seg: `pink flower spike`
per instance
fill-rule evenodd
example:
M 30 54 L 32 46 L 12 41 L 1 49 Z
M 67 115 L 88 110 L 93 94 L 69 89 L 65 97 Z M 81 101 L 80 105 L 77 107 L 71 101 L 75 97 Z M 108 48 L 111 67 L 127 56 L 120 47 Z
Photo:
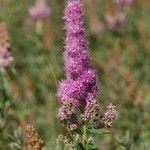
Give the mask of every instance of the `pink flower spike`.
M 50 9 L 47 5 L 47 1 L 45 0 L 37 0 L 35 5 L 29 8 L 28 12 L 29 12 L 30 17 L 34 19 L 38 19 L 47 18 L 50 14 L 51 13 Z

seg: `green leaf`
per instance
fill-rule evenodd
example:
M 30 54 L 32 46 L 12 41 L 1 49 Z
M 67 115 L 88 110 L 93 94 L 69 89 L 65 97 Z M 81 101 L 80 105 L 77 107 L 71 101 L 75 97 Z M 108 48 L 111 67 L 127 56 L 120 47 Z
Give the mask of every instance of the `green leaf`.
M 95 144 L 91 143 L 89 143 L 88 146 L 88 150 L 98 150 L 97 146 Z
M 102 128 L 103 129 L 99 129 L 91 128 L 86 130 L 90 132 L 91 133 L 95 133 L 93 134 L 99 135 L 110 134 L 111 132 L 107 130 Z
M 82 150 L 86 150 L 83 145 L 82 143 L 78 143 L 78 147 Z

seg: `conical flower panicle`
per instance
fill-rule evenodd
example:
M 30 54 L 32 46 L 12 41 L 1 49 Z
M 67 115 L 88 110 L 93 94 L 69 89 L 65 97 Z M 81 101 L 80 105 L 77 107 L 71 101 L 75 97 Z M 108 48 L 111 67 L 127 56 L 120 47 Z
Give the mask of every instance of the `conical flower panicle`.
M 35 5 L 30 7 L 28 11 L 31 18 L 36 19 L 41 19 L 46 18 L 50 15 L 51 11 L 50 13 L 50 9 L 47 5 L 47 0 L 36 0 L 36 1 Z
M 72 130 L 78 129 L 78 125 L 80 125 L 78 121 L 77 114 L 79 109 L 81 113 L 81 118 L 83 123 L 87 123 L 91 120 L 98 128 L 107 127 L 111 127 L 112 121 L 115 117 L 116 113 L 116 107 L 113 105 L 108 106 L 107 110 L 101 117 L 99 111 L 99 106 L 96 100 L 97 95 L 99 94 L 99 90 L 96 81 L 96 72 L 93 66 L 89 55 L 87 41 L 86 43 L 85 33 L 86 35 L 84 24 L 84 15 L 81 7 L 80 0 L 68 0 L 67 3 L 64 14 L 65 26 L 66 33 L 65 48 L 64 56 L 65 62 L 65 67 L 66 79 L 60 82 L 58 88 L 57 94 L 61 104 L 61 106 L 58 110 L 57 116 L 64 125 L 68 127 Z
M 24 133 L 26 145 L 26 150 L 46 150 L 46 148 L 43 143 L 43 142 L 36 131 L 32 125 L 27 125 L 25 128 L 25 135 Z
M 58 89 L 58 96 L 62 103 L 68 99 L 72 99 L 73 105 L 76 109 L 79 107 L 81 99 L 82 100 L 87 101 L 94 100 L 99 93 L 96 83 L 96 73 L 93 67 L 89 56 L 88 49 L 85 38 L 84 16 L 81 6 L 80 1 L 80 0 L 69 0 L 65 9 L 64 16 L 66 33 L 65 50 L 64 56 L 65 58 L 65 62 L 66 80 L 62 81 L 59 86 Z
M 125 27 L 126 19 L 126 15 L 123 13 L 119 11 L 118 12 L 117 6 L 112 2 L 114 1 L 108 1 L 107 5 L 106 10 L 107 11 L 105 16 L 106 20 L 106 24 L 108 28 L 112 30 L 119 29 L 123 29 Z
M 0 22 L 0 67 L 6 67 L 10 65 L 11 63 L 12 65 L 13 59 L 14 61 L 12 54 L 10 50 L 10 46 L 9 39 L 7 31 L 6 24 L 4 22 Z
M 122 13 L 114 14 L 116 15 L 108 13 L 106 16 L 106 21 L 108 28 L 113 29 L 119 28 L 123 28 L 125 25 L 126 20 L 126 16 Z
M 65 51 L 65 64 L 66 74 L 68 78 L 71 78 L 79 76 L 80 73 L 85 69 L 91 68 L 90 67 L 91 65 L 86 43 L 85 36 L 84 20 L 84 16 L 81 8 L 80 1 L 78 0 L 73 0 L 75 1 L 68 2 L 68 4 L 65 10 L 65 16 L 64 14 L 66 32 Z
M 0 22 L 0 45 L 3 49 L 4 47 L 4 50 L 6 50 L 10 48 L 9 38 L 8 35 L 6 27 L 6 24 L 4 22 Z

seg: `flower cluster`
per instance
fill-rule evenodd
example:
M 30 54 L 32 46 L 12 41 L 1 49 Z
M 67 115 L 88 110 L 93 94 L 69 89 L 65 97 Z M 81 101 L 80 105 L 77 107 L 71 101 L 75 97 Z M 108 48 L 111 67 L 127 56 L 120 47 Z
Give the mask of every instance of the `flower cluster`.
M 102 33 L 103 31 L 103 26 L 102 22 L 100 22 L 96 12 L 96 8 L 95 10 L 96 6 L 96 4 L 97 3 L 93 2 L 93 0 L 85 0 L 85 7 L 88 11 L 86 12 L 89 14 L 87 14 L 89 18 L 88 17 L 89 21 L 90 24 L 88 25 L 90 25 L 91 33 L 95 35 L 96 33 L 97 35 Z
M 10 44 L 8 40 L 8 36 L 6 28 L 6 24 L 4 22 L 0 22 L 0 67 L 6 67 L 10 65 L 11 63 L 12 65 L 13 59 L 14 61 L 12 54 L 10 50 Z
M 135 4 L 136 0 L 115 0 L 115 3 L 119 5 L 126 5 L 130 6 Z
M 33 6 L 29 8 L 29 13 L 30 17 L 34 19 L 38 19 L 47 18 L 50 14 L 50 10 L 48 6 L 47 5 L 47 1 L 45 0 L 36 0 L 36 4 Z
M 107 108 L 106 112 L 100 117 L 100 123 L 102 127 L 108 127 L 108 128 L 112 127 L 112 123 L 114 122 L 112 122 L 116 117 L 116 112 L 117 114 L 116 107 L 116 106 L 111 103 Z
M 25 128 L 25 135 L 24 133 L 26 145 L 26 150 L 46 150 L 46 148 L 43 143 L 43 142 L 36 131 L 32 125 L 27 125 Z
M 96 72 L 93 67 L 89 56 L 88 49 L 85 38 L 84 17 L 81 7 L 80 0 L 68 0 L 64 15 L 65 23 L 66 34 L 65 49 L 64 55 L 65 59 L 65 65 L 66 79 L 60 82 L 57 93 L 61 104 L 61 106 L 58 110 L 57 116 L 61 122 L 72 130 L 77 129 L 79 124 L 77 116 L 77 110 L 81 110 L 81 118 L 83 123 L 89 122 L 90 120 L 94 122 L 98 122 L 100 128 L 103 127 L 110 127 L 112 123 L 112 120 L 115 116 L 116 111 L 115 110 L 115 106 L 111 104 L 107 109 L 106 113 L 100 117 L 99 110 L 99 106 L 96 100 L 97 95 L 99 94 L 99 90 L 96 81 Z
M 88 101 L 86 105 L 84 114 L 81 114 L 82 119 L 85 123 L 86 122 L 90 119 L 94 119 L 94 118 L 98 117 L 99 113 L 99 105 L 98 105 L 96 100 L 91 100 L 93 101 Z
M 78 122 L 77 117 L 73 108 L 72 101 L 70 100 L 68 100 L 64 102 L 62 106 L 58 109 L 57 117 L 63 124 L 67 125 L 70 130 L 74 130 L 77 129 Z
M 126 18 L 124 14 L 120 13 L 113 14 L 109 13 L 106 15 L 106 20 L 108 28 L 113 29 L 117 28 L 121 28 L 124 27 Z
M 62 81 L 59 85 L 58 90 L 58 96 L 62 104 L 69 99 L 72 101 L 73 108 L 74 112 L 78 109 L 81 104 L 81 100 L 82 101 L 86 103 L 93 101 L 99 93 L 98 88 L 96 84 L 96 74 L 89 57 L 87 45 L 85 39 L 85 32 L 83 14 L 81 7 L 80 1 L 78 0 L 69 0 L 67 4 L 67 6 L 65 10 L 65 17 L 64 15 L 65 23 L 66 34 L 65 49 L 65 62 L 66 80 Z M 63 106 L 61 108 L 61 113 L 58 114 L 61 114 L 64 118 Z
M 115 105 L 111 103 L 107 108 L 105 112 L 101 115 L 100 116 L 100 117 L 94 120 L 94 124 L 95 128 L 108 128 L 112 127 L 113 120 L 117 117 L 116 116 L 117 112 L 116 107 Z

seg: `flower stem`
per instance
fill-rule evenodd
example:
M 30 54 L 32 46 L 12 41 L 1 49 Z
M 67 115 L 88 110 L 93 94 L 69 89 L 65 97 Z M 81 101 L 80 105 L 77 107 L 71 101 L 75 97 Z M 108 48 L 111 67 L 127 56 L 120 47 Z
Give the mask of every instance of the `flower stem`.
M 88 146 L 87 142 L 88 144 L 87 139 L 87 135 L 86 126 L 84 124 L 83 129 L 83 137 L 82 138 L 84 139 L 82 139 L 84 147 L 86 148 L 84 149 L 88 149 L 87 145 Z

